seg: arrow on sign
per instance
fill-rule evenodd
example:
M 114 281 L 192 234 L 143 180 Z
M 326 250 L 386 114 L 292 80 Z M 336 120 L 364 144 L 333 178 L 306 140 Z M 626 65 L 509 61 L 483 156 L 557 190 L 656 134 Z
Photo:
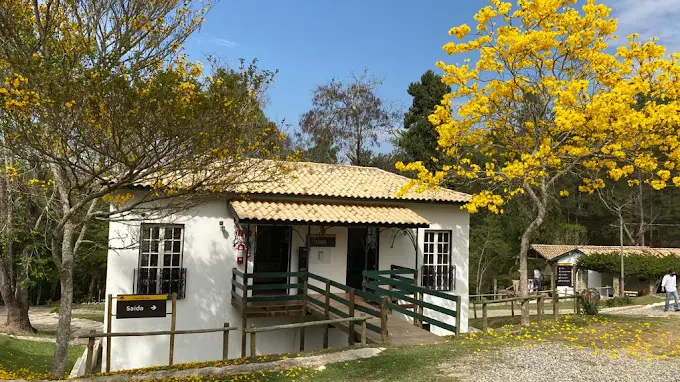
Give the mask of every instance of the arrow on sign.
M 157 309 L 156 305 L 152 305 L 151 308 L 151 310 L 155 311 Z

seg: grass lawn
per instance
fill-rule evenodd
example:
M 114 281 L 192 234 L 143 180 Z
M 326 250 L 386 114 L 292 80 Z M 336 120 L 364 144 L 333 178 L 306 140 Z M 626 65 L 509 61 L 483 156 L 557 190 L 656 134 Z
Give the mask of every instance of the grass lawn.
M 511 310 L 511 305 L 508 303 L 499 303 L 495 304 L 487 304 L 487 310 Z M 558 310 L 569 309 L 573 309 L 574 303 L 572 299 L 568 301 L 563 301 L 558 303 Z M 546 312 L 552 309 L 552 301 L 547 297 L 544 303 L 544 308 Z M 482 312 L 482 303 L 480 302 L 475 303 L 477 311 L 478 316 L 481 316 Z M 520 306 L 519 302 L 515 302 L 514 308 L 517 315 L 521 306 Z M 534 302 L 530 302 L 529 305 L 530 309 L 536 309 L 537 304 Z
M 54 352 L 55 346 L 53 343 L 47 343 L 15 339 L 4 335 L 0 335 L 0 379 L 32 379 L 44 377 L 49 372 Z M 67 369 L 69 372 L 77 358 L 82 355 L 84 348 L 77 346 L 71 346 L 69 352 L 69 365 Z
M 101 313 L 73 313 L 72 316 L 73 318 L 86 319 L 94 321 L 102 322 L 103 324 L 104 320 L 104 314 L 103 312 Z
M 326 382 L 345 381 L 352 382 L 381 381 L 397 382 L 425 381 L 430 382 L 449 381 L 458 361 L 469 360 L 468 355 L 481 359 L 493 357 L 493 351 L 502 347 L 518 348 L 544 343 L 553 343 L 568 347 L 592 349 L 593 353 L 616 357 L 617 353 L 649 360 L 671 358 L 680 360 L 680 329 L 675 318 L 658 318 L 612 315 L 586 316 L 564 315 L 556 322 L 550 318 L 525 328 L 514 324 L 502 326 L 519 318 L 490 318 L 490 326 L 499 327 L 487 335 L 471 334 L 444 338 L 445 343 L 428 346 L 416 346 L 386 349 L 380 356 L 354 361 L 329 364 L 322 370 L 295 368 L 280 372 L 260 372 L 223 378 L 224 381 L 261 381 L 265 382 L 316 381 Z M 490 359 L 501 367 L 502 359 Z M 218 379 L 211 377 L 202 380 L 213 381 Z M 186 380 L 201 380 L 193 377 Z
M 105 303 L 101 302 L 97 302 L 99 303 L 72 304 L 72 310 L 100 311 L 104 313 L 105 307 Z M 52 303 L 51 308 L 52 313 L 59 313 L 59 301 Z

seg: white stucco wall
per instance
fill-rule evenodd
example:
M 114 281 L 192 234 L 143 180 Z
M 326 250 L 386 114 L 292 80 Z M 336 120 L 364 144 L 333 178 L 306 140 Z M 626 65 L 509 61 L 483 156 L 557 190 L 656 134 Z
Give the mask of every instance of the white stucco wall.
M 469 214 L 458 207 L 460 206 L 448 205 L 420 204 L 413 204 L 408 206 L 429 221 L 431 226 L 427 229 L 438 230 L 451 230 L 452 234 L 451 264 L 456 267 L 455 284 L 455 289 L 448 294 L 461 295 L 461 314 L 460 331 L 464 333 L 468 331 L 469 284 L 468 280 L 469 254 Z M 424 315 L 428 316 L 452 325 L 457 325 L 455 318 L 429 309 L 424 309 Z M 455 303 L 438 297 L 426 296 L 425 301 L 456 310 Z M 424 244 L 424 229 L 419 229 L 418 235 L 419 257 L 418 265 L 422 265 L 423 260 L 422 255 Z M 452 333 L 447 330 L 433 326 L 429 330 L 437 335 L 448 335 Z
M 183 267 L 187 269 L 186 298 L 177 301 L 177 329 L 217 328 L 228 322 L 232 326 L 241 326 L 241 312 L 231 305 L 232 267 L 245 271 L 245 265 L 236 265 L 237 252 L 234 248 L 234 221 L 228 212 L 226 199 L 215 199 L 181 215 L 167 218 L 161 222 L 184 225 Z M 408 206 L 432 223 L 431 229 L 446 229 L 452 231 L 452 264 L 456 266 L 456 289 L 450 293 L 462 295 L 461 332 L 467 332 L 468 290 L 468 250 L 469 216 L 457 206 L 408 202 Z M 112 222 L 109 236 L 112 249 L 108 253 L 106 294 L 129 294 L 133 292 L 133 271 L 138 267 L 139 249 L 136 243 L 139 235 L 139 222 L 124 223 Z M 112 370 L 126 369 L 167 364 L 169 336 L 116 338 L 112 342 Z M 347 229 L 343 227 L 330 227 L 325 232 L 336 235 L 336 248 L 322 248 L 325 257 L 319 261 L 316 247 L 310 250 L 309 271 L 342 283 L 346 280 L 347 254 Z M 222 333 L 203 334 L 176 336 L 175 363 L 222 359 Z M 387 269 L 393 264 L 412 268 L 416 266 L 416 255 L 411 240 L 405 235 L 399 234 L 392 245 L 393 229 L 386 229 L 381 232 L 379 261 L 380 269 Z M 259 354 L 269 353 L 296 352 L 299 348 L 299 330 L 289 330 L 258 334 L 257 350 Z M 164 318 L 112 319 L 112 332 L 169 330 L 171 317 Z M 298 248 L 304 245 L 302 239 L 307 233 L 307 226 L 298 226 L 292 235 L 290 271 L 297 271 Z M 308 328 L 306 334 L 306 350 L 321 349 L 321 328 Z M 232 331 L 229 337 L 229 358 L 241 357 L 241 331 Z M 249 324 L 263 326 L 294 322 L 300 318 L 278 318 L 249 319 Z M 330 346 L 346 346 L 347 335 L 333 328 L 330 335 Z M 418 229 L 418 267 L 422 264 L 424 229 Z M 425 314 L 455 325 L 455 319 L 426 310 Z M 447 302 L 435 298 L 427 300 L 442 306 Z M 253 256 L 246 260 L 250 272 L 253 268 Z M 450 334 L 433 326 L 432 331 L 438 334 Z M 318 227 L 313 227 L 313 232 L 318 231 Z

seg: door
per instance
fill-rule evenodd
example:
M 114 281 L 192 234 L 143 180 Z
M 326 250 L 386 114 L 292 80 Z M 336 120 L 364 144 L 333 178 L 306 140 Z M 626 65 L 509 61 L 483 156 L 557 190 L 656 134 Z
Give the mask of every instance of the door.
M 288 272 L 290 247 L 291 227 L 287 226 L 256 226 L 256 239 L 254 265 L 254 272 Z M 287 277 L 260 277 L 253 280 L 254 284 L 284 284 L 288 282 Z M 262 291 L 262 293 L 280 293 L 286 290 L 276 290 L 274 291 Z
M 378 270 L 378 229 L 373 227 L 369 228 L 364 227 L 362 228 L 348 228 L 348 245 L 347 264 L 346 285 L 356 289 L 362 289 L 362 272 L 365 270 Z

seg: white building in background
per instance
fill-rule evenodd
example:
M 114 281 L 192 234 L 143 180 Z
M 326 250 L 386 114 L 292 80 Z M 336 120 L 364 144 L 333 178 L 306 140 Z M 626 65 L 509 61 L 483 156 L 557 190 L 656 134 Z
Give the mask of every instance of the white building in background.
M 244 308 L 233 302 L 239 291 L 233 282 L 240 273 L 306 271 L 356 289 L 362 290 L 362 272 L 368 270 L 386 270 L 396 265 L 417 271 L 415 284 L 460 297 L 459 319 L 427 309 L 422 310 L 423 315 L 455 326 L 462 332 L 467 332 L 468 302 L 468 252 L 469 214 L 459 207 L 470 199 L 466 194 L 444 189 L 430 190 L 420 193 L 411 191 L 402 197 L 396 195 L 409 179 L 376 168 L 309 163 L 294 164 L 292 173 L 280 180 L 246 186 L 237 193 L 219 192 L 199 206 L 159 221 L 135 220 L 110 223 L 111 248 L 108 255 L 106 294 L 113 295 L 178 293 L 176 329 L 219 328 L 225 323 L 242 328 Z M 117 370 L 168 364 L 169 336 L 114 338 L 111 343 L 111 370 Z M 174 363 L 222 359 L 222 335 L 217 333 L 176 336 Z M 257 342 L 257 353 L 284 353 L 298 351 L 299 345 L 298 329 L 259 334 Z M 171 317 L 151 318 L 116 318 L 116 306 L 114 302 L 111 323 L 112 332 L 169 330 Z M 247 325 L 266 326 L 301 321 L 301 317 L 250 318 Z M 305 350 L 321 348 L 322 329 L 314 328 L 306 331 Z M 276 284 L 297 283 L 297 276 L 248 279 L 245 284 Z M 241 357 L 242 338 L 240 330 L 229 336 L 229 358 Z M 348 336 L 337 329 L 330 329 L 330 346 L 346 346 Z M 426 300 L 444 307 L 450 301 L 428 296 Z M 429 331 L 439 335 L 452 334 L 447 330 L 431 325 Z M 277 292 L 284 295 L 298 295 L 300 289 L 288 288 Z
M 544 270 L 544 274 L 549 276 L 553 269 L 557 270 L 556 287 L 560 295 L 572 295 L 574 290 L 579 291 L 592 288 L 596 289 L 604 296 L 613 296 L 618 284 L 618 276 L 585 269 L 579 270 L 576 265 L 580 257 L 595 254 L 619 254 L 623 249 L 619 246 L 568 245 L 533 244 L 530 251 L 548 261 L 548 265 Z M 656 248 L 644 246 L 623 246 L 624 256 L 628 254 L 643 254 L 661 257 L 666 256 L 680 256 L 680 248 Z M 627 295 L 638 295 L 646 293 L 656 293 L 657 280 L 647 280 L 629 279 L 623 281 Z

